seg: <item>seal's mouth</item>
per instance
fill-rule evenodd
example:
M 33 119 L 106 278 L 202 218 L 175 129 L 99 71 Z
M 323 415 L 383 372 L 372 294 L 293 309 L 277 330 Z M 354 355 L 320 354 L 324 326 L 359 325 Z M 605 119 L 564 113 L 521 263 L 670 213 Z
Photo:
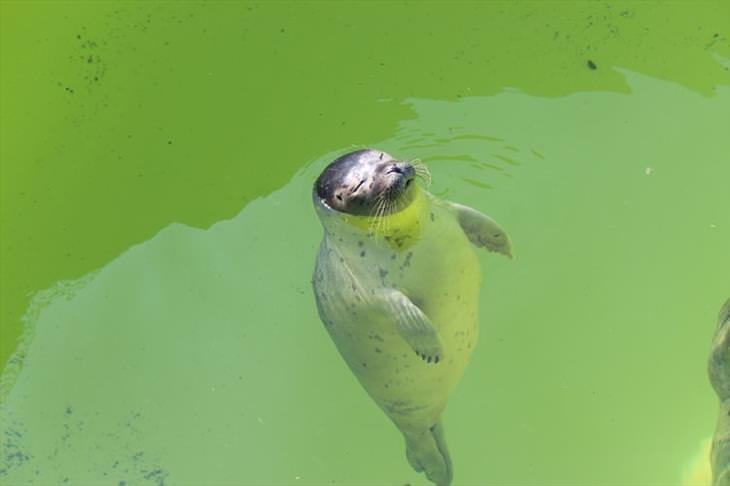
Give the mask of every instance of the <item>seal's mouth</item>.
M 386 173 L 388 176 L 388 184 L 384 192 L 386 192 L 386 196 L 394 200 L 401 196 L 411 185 L 415 178 L 415 169 L 409 164 L 397 164 L 388 169 Z
M 375 199 L 376 200 L 375 209 L 379 206 L 385 206 L 385 211 L 380 211 L 386 214 L 399 211 L 404 206 L 408 204 L 410 197 L 408 197 L 413 189 L 415 176 L 415 172 L 411 166 L 395 166 L 388 169 L 386 173 L 386 183 Z
M 369 214 L 370 217 L 378 218 L 399 212 L 409 205 L 414 195 L 416 172 L 413 166 L 407 163 L 398 162 L 385 170 L 386 183 L 382 189 L 375 197 L 375 201 Z

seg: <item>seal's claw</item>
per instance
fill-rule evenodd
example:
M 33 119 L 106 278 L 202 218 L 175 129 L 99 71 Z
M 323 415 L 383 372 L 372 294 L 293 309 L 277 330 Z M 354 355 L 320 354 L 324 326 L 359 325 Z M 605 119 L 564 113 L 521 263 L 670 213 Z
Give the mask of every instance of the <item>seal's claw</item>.
M 424 352 L 416 351 L 416 355 L 420 358 L 425 362 L 428 363 L 432 363 L 436 364 L 440 362 L 441 358 L 440 354 L 436 353 L 428 353 Z

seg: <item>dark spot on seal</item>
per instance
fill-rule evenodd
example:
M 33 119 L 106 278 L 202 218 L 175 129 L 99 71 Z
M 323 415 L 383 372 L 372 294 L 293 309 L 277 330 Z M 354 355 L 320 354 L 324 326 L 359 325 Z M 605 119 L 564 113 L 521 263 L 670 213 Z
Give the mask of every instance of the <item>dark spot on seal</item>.
M 360 252 L 360 257 L 365 257 L 366 253 L 364 250 Z
M 361 248 L 364 244 L 364 242 L 362 241 L 358 241 L 358 246 L 361 246 Z
M 407 235 L 402 235 L 395 238 L 394 239 L 395 244 L 401 249 L 404 245 L 406 240 L 410 239 L 411 238 Z M 397 230 L 398 229 L 394 230 L 397 231 Z
M 379 274 L 382 280 L 384 278 L 388 275 L 388 271 L 384 269 L 380 268 L 379 270 Z
M 430 213 L 430 218 L 432 222 L 435 221 L 435 216 L 433 212 Z
M 380 353 L 382 352 L 380 348 L 376 347 L 375 346 L 374 350 L 376 353 Z
M 410 266 L 410 262 L 413 255 L 413 252 L 408 252 L 408 253 L 405 258 L 404 262 L 401 268 L 409 267 Z
M 597 69 L 597 65 L 591 60 L 587 60 L 587 64 L 588 68 L 592 70 L 596 70 Z
M 367 363 L 363 362 L 362 361 L 362 366 L 365 367 L 367 367 Z

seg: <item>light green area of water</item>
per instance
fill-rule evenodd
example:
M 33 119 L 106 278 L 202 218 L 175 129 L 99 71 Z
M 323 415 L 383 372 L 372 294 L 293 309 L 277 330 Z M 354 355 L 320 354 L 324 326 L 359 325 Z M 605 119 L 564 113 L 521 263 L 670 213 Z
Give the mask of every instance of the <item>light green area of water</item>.
M 133 483 L 424 484 L 406 463 L 399 434 L 355 382 L 318 321 L 308 282 L 321 230 L 308 200 L 311 183 L 325 163 L 354 144 L 374 145 L 403 158 L 419 157 L 432 167 L 434 193 L 481 209 L 507 227 L 517 248 L 515 262 L 482 254 L 481 337 L 473 361 L 446 410 L 445 425 L 459 484 L 675 484 L 713 426 L 715 403 L 704 372 L 717 309 L 730 293 L 730 93 L 728 3 L 519 3 L 398 5 L 384 4 L 80 4 L 3 2 L 0 56 L 2 116 L 2 350 L 5 357 L 14 350 L 29 292 L 41 291 L 32 303 L 23 345 L 4 373 L 1 424 L 5 436 L 0 468 L 9 482 Z

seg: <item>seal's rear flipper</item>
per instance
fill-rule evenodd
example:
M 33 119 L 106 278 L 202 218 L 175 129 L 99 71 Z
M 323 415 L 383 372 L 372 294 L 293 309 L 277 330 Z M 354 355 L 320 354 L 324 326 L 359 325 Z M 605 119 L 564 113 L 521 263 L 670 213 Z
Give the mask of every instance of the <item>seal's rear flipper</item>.
M 512 251 L 510 239 L 505 231 L 501 228 L 499 224 L 487 216 L 476 210 L 460 204 L 448 202 L 450 209 L 455 212 L 459 223 L 467 237 L 475 246 L 487 248 L 490 251 L 500 253 L 512 259 Z
M 450 486 L 453 476 L 452 464 L 444 436 L 443 428 L 440 419 L 434 426 L 419 433 L 406 435 L 406 454 L 409 462 L 416 472 L 425 472 L 427 478 L 438 486 Z

